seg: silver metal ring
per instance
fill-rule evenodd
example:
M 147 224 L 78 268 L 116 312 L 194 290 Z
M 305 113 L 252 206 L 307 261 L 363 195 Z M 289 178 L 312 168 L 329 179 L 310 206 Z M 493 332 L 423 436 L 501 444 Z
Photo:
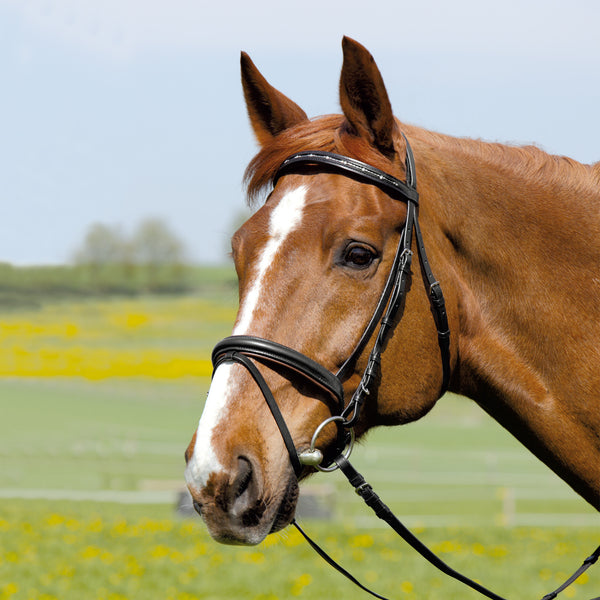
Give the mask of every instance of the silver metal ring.
M 322 422 L 316 429 L 312 437 L 310 445 L 310 451 L 314 453 L 317 439 L 324 427 L 333 422 L 346 422 L 343 416 L 333 416 Z M 348 459 L 352 451 L 355 439 L 354 429 L 350 427 L 350 440 L 343 453 L 344 458 Z M 328 467 L 322 467 L 318 465 L 314 465 L 317 470 L 324 472 L 332 472 L 338 469 L 340 467 L 335 463 L 334 463 Z

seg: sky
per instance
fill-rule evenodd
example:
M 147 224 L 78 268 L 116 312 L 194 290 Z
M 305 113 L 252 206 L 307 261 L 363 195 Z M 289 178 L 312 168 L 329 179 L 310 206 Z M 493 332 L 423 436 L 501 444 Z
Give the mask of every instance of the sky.
M 303 107 L 309 116 L 340 112 L 337 94 L 343 34 L 358 40 L 371 51 L 382 73 L 396 116 L 403 121 L 448 134 L 511 143 L 535 143 L 547 151 L 588 163 L 600 160 L 600 3 L 596 0 L 495 0 L 370 0 L 284 2 L 268 0 L 162 0 L 0 0 L 0 261 L 21 265 L 69 263 L 92 223 L 117 225 L 130 232 L 145 218 L 162 218 L 186 244 L 189 260 L 200 263 L 226 262 L 229 238 L 244 209 L 243 171 L 257 149 L 247 118 L 239 77 L 239 51 L 246 50 L 269 81 Z

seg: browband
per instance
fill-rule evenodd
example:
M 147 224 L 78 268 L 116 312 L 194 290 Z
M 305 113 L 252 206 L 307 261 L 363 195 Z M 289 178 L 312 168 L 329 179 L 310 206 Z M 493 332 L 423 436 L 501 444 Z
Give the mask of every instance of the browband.
M 307 151 L 294 154 L 284 161 L 275 175 L 273 186 L 281 176 L 289 173 L 297 164 L 313 164 L 328 165 L 336 170 L 360 177 L 360 178 L 383 188 L 386 193 L 393 195 L 400 195 L 404 201 L 418 205 L 419 196 L 416 188 L 368 164 L 352 158 L 324 151 Z M 406 160 L 407 182 L 414 181 L 414 173 L 411 160 Z

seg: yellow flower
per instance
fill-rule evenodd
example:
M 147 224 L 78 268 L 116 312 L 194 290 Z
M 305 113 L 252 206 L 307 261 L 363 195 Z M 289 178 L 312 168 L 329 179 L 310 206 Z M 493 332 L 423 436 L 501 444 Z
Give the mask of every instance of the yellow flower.
M 400 586 L 402 592 L 408 594 L 412 593 L 414 588 L 413 584 L 409 581 L 403 581 Z
M 63 516 L 59 515 L 60 514 L 53 513 L 46 518 L 46 524 L 51 527 L 55 527 L 64 523 L 65 519 Z
M 111 530 L 111 535 L 114 537 L 125 535 L 128 529 L 127 523 L 124 519 L 120 519 L 114 524 Z
M 360 549 L 354 549 L 352 553 L 352 557 L 354 562 L 360 562 L 364 560 L 366 555 L 363 549 L 358 548 Z
M 252 552 L 241 553 L 239 557 L 240 562 L 247 564 L 262 564 L 265 560 L 265 555 L 261 552 L 256 551 Z
M 170 548 L 164 545 L 156 545 L 152 550 L 150 554 L 151 558 L 160 559 L 169 556 L 170 552 Z
M 185 592 L 179 592 L 177 595 L 177 600 L 200 600 L 198 596 Z
M 291 590 L 291 594 L 295 596 L 299 596 L 303 591 L 305 587 L 309 585 L 312 581 L 312 577 L 309 573 L 304 573 L 295 579 L 292 586 Z
M 67 577 L 72 578 L 75 574 L 75 569 L 70 565 L 64 565 L 58 570 L 58 574 L 63 577 Z
M 211 376 L 212 366 L 208 356 L 199 356 L 197 351 L 190 350 L 184 331 L 194 331 L 194 326 L 205 321 L 225 320 L 225 314 L 233 321 L 234 310 L 187 299 L 150 303 L 148 310 L 139 311 L 139 302 L 90 302 L 70 305 L 71 318 L 66 322 L 60 308 L 50 307 L 38 312 L 25 311 L 21 314 L 5 318 L 0 325 L 0 376 L 40 377 L 79 376 L 94 380 L 112 377 L 143 376 L 165 378 L 176 378 L 184 376 Z M 172 337 L 173 347 L 165 349 L 163 342 L 156 350 L 150 347 L 147 330 L 152 325 L 151 333 L 161 340 Z M 128 340 L 127 348 L 123 347 L 123 340 Z M 183 328 L 183 339 L 178 333 Z M 176 339 L 182 342 L 179 346 Z
M 111 564 L 115 561 L 115 556 L 110 552 L 105 550 L 100 555 L 100 559 L 103 563 L 107 564 Z
M 139 577 L 143 575 L 146 569 L 141 565 L 140 565 L 135 556 L 128 556 L 126 560 L 126 574 L 134 576 Z
M 104 525 L 101 517 L 97 517 L 87 524 L 87 528 L 86 528 L 88 532 L 97 533 L 101 532 L 103 529 Z
M 502 545 L 498 545 L 492 547 L 489 552 L 489 555 L 495 558 L 500 558 L 504 557 L 508 554 L 508 550 L 506 546 Z
M 2 587 L 2 597 L 5 598 L 11 598 L 9 597 L 15 594 L 19 591 L 19 586 L 15 583 L 11 582 L 6 584 Z
M 102 550 L 95 546 L 87 546 L 80 554 L 81 558 L 85 560 L 89 560 L 97 557 L 101 554 Z
M 480 556 L 484 554 L 485 552 L 485 547 L 480 543 L 474 543 L 472 546 L 472 550 L 473 554 Z
M 374 540 L 372 536 L 368 534 L 361 534 L 353 537 L 350 542 L 350 545 L 355 548 L 369 548 L 374 544 Z
M 452 540 L 445 540 L 441 542 L 434 545 L 434 551 L 441 553 L 457 553 L 462 551 L 462 548 L 460 544 Z

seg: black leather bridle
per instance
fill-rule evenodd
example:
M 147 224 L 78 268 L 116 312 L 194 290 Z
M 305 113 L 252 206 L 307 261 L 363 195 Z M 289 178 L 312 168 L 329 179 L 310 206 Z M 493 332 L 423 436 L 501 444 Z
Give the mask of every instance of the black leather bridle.
M 419 196 L 417 190 L 414 157 L 408 140 L 403 136 L 406 143 L 406 183 L 363 162 L 337 154 L 319 151 L 300 152 L 289 157 L 281 165 L 274 178 L 274 185 L 281 176 L 308 168 L 347 175 L 365 183 L 378 186 L 392 198 L 407 204 L 406 219 L 390 272 L 372 316 L 353 351 L 335 374 L 305 355 L 289 347 L 255 336 L 240 335 L 228 337 L 217 343 L 212 354 L 214 371 L 225 362 L 237 363 L 246 368 L 260 389 L 280 431 L 296 476 L 300 477 L 305 466 L 325 471 L 340 469 L 367 505 L 399 535 L 436 568 L 492 600 L 505 599 L 451 568 L 418 539 L 400 522 L 348 460 L 354 439 L 353 429 L 359 418 L 362 406 L 369 395 L 378 376 L 382 353 L 390 334 L 397 323 L 397 317 L 405 299 L 412 260 L 412 237 L 414 232 L 417 250 L 437 330 L 443 373 L 440 396 L 447 390 L 450 377 L 450 334 L 444 298 L 439 282 L 435 279 L 428 261 L 418 219 Z M 314 433 L 308 450 L 298 451 L 276 401 L 255 362 L 299 376 L 322 389 L 332 402 L 332 416 L 319 425 Z M 353 371 L 357 360 L 380 326 L 359 385 L 346 406 L 343 385 Z M 387 600 L 363 585 L 335 561 L 303 531 L 294 519 L 293 524 L 317 553 L 332 566 L 362 589 L 378 599 Z M 337 424 L 337 436 L 331 458 L 323 463 L 323 453 L 315 446 L 320 433 L 330 422 Z M 552 600 L 600 558 L 600 545 L 561 586 L 541 600 Z
M 350 432 L 358 420 L 365 399 L 370 395 L 379 370 L 383 348 L 396 323 L 396 318 L 406 296 L 406 286 L 412 263 L 412 237 L 414 232 L 421 268 L 428 286 L 429 297 L 437 327 L 443 372 L 443 378 L 440 395 L 447 389 L 450 376 L 450 335 L 444 299 L 440 285 L 434 276 L 428 261 L 418 219 L 418 196 L 413 152 L 405 137 L 406 144 L 406 183 L 363 162 L 333 153 L 318 151 L 300 152 L 289 157 L 281 165 L 274 178 L 274 186 L 280 177 L 291 172 L 317 167 L 322 171 L 340 173 L 377 186 L 387 193 L 390 198 L 404 202 L 407 206 L 406 220 L 389 274 L 372 316 L 355 347 L 335 375 L 323 366 L 295 350 L 272 341 L 253 336 L 232 336 L 224 339 L 215 346 L 212 356 L 214 369 L 224 362 L 235 362 L 244 366 L 250 373 L 262 392 L 280 430 L 296 475 L 300 476 L 304 465 L 313 466 L 323 470 L 334 470 L 333 459 L 343 451 L 350 438 Z M 323 454 L 315 448 L 315 435 L 310 450 L 298 453 L 278 406 L 253 360 L 266 364 L 282 366 L 319 386 L 335 401 L 330 422 L 335 422 L 338 427 L 336 446 L 327 464 L 321 464 Z M 360 382 L 350 401 L 345 406 L 343 384 L 351 374 L 356 362 L 380 325 Z

